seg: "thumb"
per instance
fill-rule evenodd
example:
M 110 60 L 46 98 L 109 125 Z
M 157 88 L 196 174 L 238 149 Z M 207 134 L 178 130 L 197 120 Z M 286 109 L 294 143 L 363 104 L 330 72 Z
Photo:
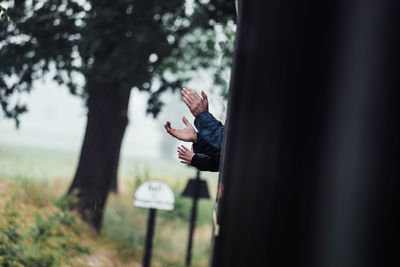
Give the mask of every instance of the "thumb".
M 182 119 L 183 122 L 186 126 L 190 125 L 190 124 L 186 117 L 184 115 Z
M 204 100 L 208 101 L 207 95 L 203 92 L 205 91 L 201 91 L 201 94 Z

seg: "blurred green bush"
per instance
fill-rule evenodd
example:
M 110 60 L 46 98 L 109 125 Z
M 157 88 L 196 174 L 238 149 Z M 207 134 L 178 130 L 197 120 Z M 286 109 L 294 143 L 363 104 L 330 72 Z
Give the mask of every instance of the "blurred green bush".
M 76 256 L 90 254 L 90 248 L 79 243 L 77 237 L 80 233 L 80 227 L 75 214 L 68 210 L 69 204 L 74 200 L 68 199 L 61 199 L 57 201 L 57 205 L 61 208 L 51 207 L 51 215 L 45 213 L 41 214 L 39 210 L 34 211 L 33 214 L 26 214 L 27 210 L 20 206 L 24 196 L 20 193 L 16 193 L 10 197 L 4 195 L 0 198 L 6 200 L 4 205 L 0 206 L 2 218 L 0 225 L 0 266 L 30 266 L 34 267 L 49 266 L 58 266 L 62 263 L 68 263 L 70 258 Z

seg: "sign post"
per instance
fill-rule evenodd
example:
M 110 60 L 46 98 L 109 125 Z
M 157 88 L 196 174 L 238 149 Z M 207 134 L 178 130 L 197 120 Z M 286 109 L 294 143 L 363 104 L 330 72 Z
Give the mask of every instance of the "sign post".
M 155 223 L 156 209 L 151 208 L 149 211 L 149 215 L 147 223 L 147 230 L 146 237 L 144 254 L 142 262 L 143 262 L 143 267 L 149 267 L 151 262 L 151 254 L 153 242 L 154 231 L 155 227 Z
M 197 216 L 197 204 L 199 198 L 203 198 L 207 199 L 210 198 L 207 184 L 205 180 L 200 180 L 200 171 L 197 171 L 196 179 L 190 179 L 183 192 L 182 196 L 190 197 L 193 198 L 193 202 L 190 221 L 189 233 L 189 237 L 186 258 L 186 266 L 190 266 L 191 262 L 191 254 L 195 224 Z
M 144 183 L 139 186 L 135 193 L 134 200 L 133 204 L 138 207 L 146 208 L 150 208 L 149 215 L 147 223 L 147 227 L 144 256 L 142 261 L 143 267 L 150 267 L 151 259 L 151 255 L 155 225 L 156 209 L 167 210 L 171 210 L 174 208 L 174 204 L 175 200 L 173 192 L 168 185 L 162 182 L 153 180 Z

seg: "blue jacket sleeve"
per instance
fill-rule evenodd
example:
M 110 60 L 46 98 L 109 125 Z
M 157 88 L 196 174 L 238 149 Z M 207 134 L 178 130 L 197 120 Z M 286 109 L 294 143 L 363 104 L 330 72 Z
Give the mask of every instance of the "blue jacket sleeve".
M 200 113 L 195 119 L 194 123 L 198 131 L 198 136 L 200 135 L 208 144 L 214 147 L 218 150 L 222 150 L 221 149 L 223 134 L 224 127 L 221 122 L 216 119 L 215 118 L 212 114 L 207 111 Z

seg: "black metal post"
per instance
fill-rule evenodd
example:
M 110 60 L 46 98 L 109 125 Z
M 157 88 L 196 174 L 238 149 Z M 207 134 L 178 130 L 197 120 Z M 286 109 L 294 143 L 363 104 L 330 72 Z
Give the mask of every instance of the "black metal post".
M 191 262 L 191 254 L 193 238 L 194 231 L 197 214 L 197 205 L 199 194 L 200 175 L 200 171 L 197 171 L 197 173 L 194 193 L 193 200 L 193 204 L 191 214 L 190 224 L 189 233 L 189 238 L 187 251 L 186 260 L 186 266 L 190 266 Z
M 146 236 L 145 249 L 143 259 L 143 267 L 150 267 L 151 260 L 152 244 L 155 226 L 156 209 L 150 209 L 149 211 L 149 215 L 147 225 L 147 231 Z

